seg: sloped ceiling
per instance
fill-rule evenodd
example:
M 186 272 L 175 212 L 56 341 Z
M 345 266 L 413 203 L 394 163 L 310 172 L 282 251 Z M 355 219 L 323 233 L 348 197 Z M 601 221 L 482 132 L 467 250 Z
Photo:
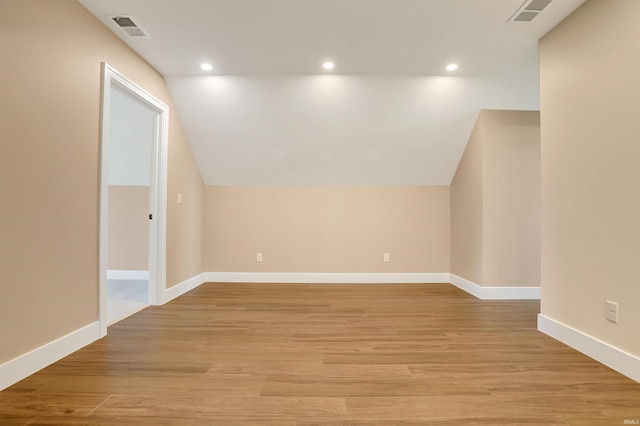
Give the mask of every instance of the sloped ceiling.
M 523 4 L 523 0 L 79 0 L 83 5 L 165 76 L 190 143 L 206 185 L 301 184 L 449 185 L 480 109 L 539 109 L 537 40 L 585 0 L 555 0 L 530 23 L 508 22 Z M 131 16 L 151 37 L 130 38 L 110 20 L 111 15 Z M 330 59 L 336 67 L 328 72 L 320 65 Z M 460 64 L 455 73 L 444 70 L 448 63 Z M 213 71 L 200 70 L 201 62 L 211 63 Z

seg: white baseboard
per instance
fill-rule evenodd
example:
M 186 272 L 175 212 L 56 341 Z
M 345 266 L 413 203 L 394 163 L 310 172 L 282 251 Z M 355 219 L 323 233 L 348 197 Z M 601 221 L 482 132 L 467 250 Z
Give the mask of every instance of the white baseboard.
M 222 282 L 237 283 L 241 282 L 252 283 L 450 283 L 463 290 L 481 299 L 540 299 L 540 287 L 483 287 L 455 275 L 447 273 L 273 273 L 251 272 L 206 272 L 205 277 L 205 282 Z
M 112 280 L 149 280 L 149 270 L 107 270 L 107 279 Z
M 450 278 L 449 282 L 453 285 L 482 300 L 520 299 L 540 299 L 540 287 L 484 287 L 460 277 L 454 274 L 450 274 Z
M 571 347 L 620 373 L 640 383 L 640 358 L 639 358 L 611 345 L 542 314 L 538 314 L 538 330 Z
M 272 273 L 250 272 L 207 272 L 205 275 L 205 282 L 254 283 L 317 283 L 321 284 L 336 283 L 449 283 L 449 273 Z
M 207 281 L 205 279 L 206 273 L 201 273 L 169 288 L 165 290 L 162 296 L 161 305 L 168 302 L 199 286 Z
M 99 339 L 99 322 L 96 321 L 20 356 L 12 360 L 0 365 L 0 391 L 20 381 L 89 344 Z

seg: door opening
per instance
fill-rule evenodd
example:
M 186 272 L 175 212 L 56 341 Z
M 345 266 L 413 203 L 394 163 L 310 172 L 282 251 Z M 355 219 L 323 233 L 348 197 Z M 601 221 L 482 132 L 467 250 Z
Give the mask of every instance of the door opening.
M 166 231 L 166 171 L 168 107 L 106 64 L 103 65 L 101 140 L 100 225 L 99 270 L 99 316 L 101 337 L 107 334 L 107 326 L 134 313 L 150 304 L 162 304 L 165 285 Z

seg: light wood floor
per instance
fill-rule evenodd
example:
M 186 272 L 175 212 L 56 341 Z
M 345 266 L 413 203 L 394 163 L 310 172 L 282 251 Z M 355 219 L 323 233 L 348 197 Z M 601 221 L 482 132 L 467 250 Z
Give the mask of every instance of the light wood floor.
M 293 425 L 379 425 L 546 424 L 621 425 L 626 420 L 640 419 L 640 385 L 535 330 L 538 301 L 481 301 L 449 285 L 336 285 L 206 284 L 162 307 L 151 307 L 111 327 L 108 336 L 0 393 L 0 424 L 136 424 Z

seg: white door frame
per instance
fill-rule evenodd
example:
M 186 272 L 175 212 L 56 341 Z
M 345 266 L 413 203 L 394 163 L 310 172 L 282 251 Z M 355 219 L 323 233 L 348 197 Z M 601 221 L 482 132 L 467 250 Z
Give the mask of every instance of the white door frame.
M 168 107 L 160 101 L 107 64 L 102 62 L 102 92 L 100 146 L 99 248 L 99 311 L 100 337 L 107 335 L 107 280 L 108 258 L 108 178 L 110 106 L 111 88 L 116 86 L 157 112 L 153 137 L 150 191 L 150 213 L 154 219 L 150 220 L 149 244 L 149 304 L 160 305 L 164 303 L 164 293 L 166 286 L 166 245 L 167 177 L 168 135 Z

